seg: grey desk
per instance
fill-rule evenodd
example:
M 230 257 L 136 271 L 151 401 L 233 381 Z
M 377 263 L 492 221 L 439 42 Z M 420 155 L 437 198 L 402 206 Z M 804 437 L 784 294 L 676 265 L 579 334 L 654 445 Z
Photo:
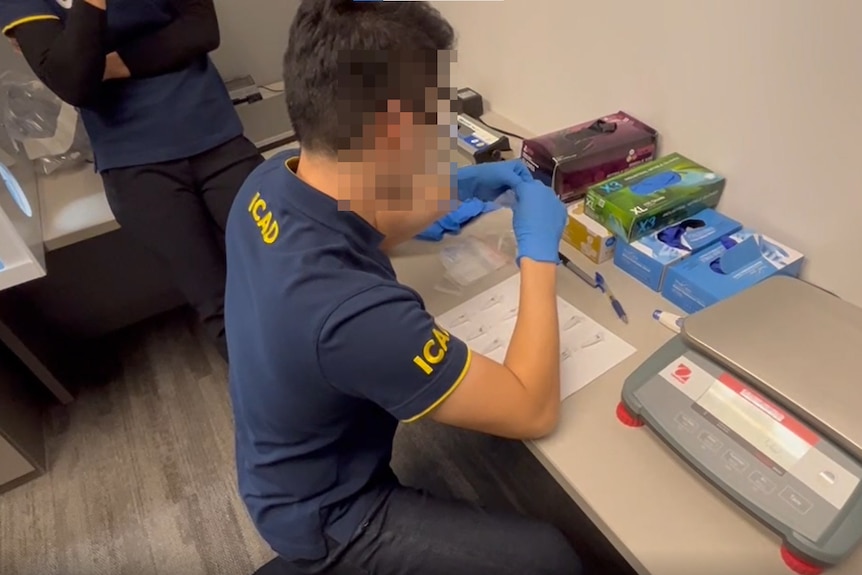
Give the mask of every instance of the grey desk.
M 561 267 L 559 271 L 559 295 L 638 348 L 634 355 L 562 403 L 561 427 L 547 439 L 528 443 L 528 447 L 631 565 L 642 575 L 726 574 L 789 575 L 779 555 L 780 541 L 702 481 L 645 429 L 628 429 L 619 423 L 614 414 L 623 381 L 634 368 L 671 337 L 671 333 L 650 318 L 654 309 L 676 310 L 670 304 L 608 263 L 600 268 L 629 314 L 630 325 L 621 324 L 602 295 Z M 400 280 L 421 292 L 431 312 L 438 315 L 516 272 L 513 266 L 489 276 L 457 297 L 433 289 L 444 269 L 437 254 L 438 246 L 411 242 L 393 258 Z M 465 233 L 477 234 L 511 230 L 510 212 L 502 211 L 485 216 Z M 857 575 L 862 573 L 862 549 L 841 566 L 828 572 L 835 575 Z M 523 135 L 525 131 L 500 116 L 488 115 L 489 123 Z M 594 265 L 564 244 L 562 250 L 585 269 L 595 269 Z

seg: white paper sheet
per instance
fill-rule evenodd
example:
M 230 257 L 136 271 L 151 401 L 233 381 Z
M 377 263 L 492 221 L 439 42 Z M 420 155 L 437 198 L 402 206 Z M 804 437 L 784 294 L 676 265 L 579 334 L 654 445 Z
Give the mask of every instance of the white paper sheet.
M 558 310 L 561 335 L 561 400 L 576 392 L 634 353 L 636 349 L 563 299 L 558 297 Z M 518 311 L 520 274 L 516 275 L 438 317 L 438 323 L 452 334 L 465 341 L 470 348 L 497 361 L 503 362 L 514 328 Z

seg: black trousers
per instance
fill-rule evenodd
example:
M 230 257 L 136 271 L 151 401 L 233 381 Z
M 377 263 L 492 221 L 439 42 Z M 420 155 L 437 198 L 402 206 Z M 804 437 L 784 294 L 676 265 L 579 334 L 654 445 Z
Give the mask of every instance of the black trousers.
M 225 251 L 225 226 L 234 198 L 246 178 L 263 160 L 255 146 L 243 136 L 208 151 L 185 159 L 156 164 L 109 170 L 102 173 L 109 205 L 123 232 L 127 233 L 153 252 L 165 263 L 174 283 L 197 314 L 222 356 L 227 360 L 224 320 L 224 295 L 226 274 Z
M 489 512 L 466 502 L 440 499 L 421 491 L 402 487 L 393 491 L 363 523 L 349 542 L 334 547 L 327 558 L 314 562 L 291 562 L 275 559 L 257 571 L 256 575 L 539 575 L 581 575 L 581 562 L 560 531 L 550 525 L 518 515 Z

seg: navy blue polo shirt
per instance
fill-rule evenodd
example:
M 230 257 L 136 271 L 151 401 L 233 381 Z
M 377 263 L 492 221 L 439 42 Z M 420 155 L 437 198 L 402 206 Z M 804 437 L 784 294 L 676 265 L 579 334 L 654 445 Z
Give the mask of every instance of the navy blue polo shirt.
M 81 110 L 81 116 L 91 141 L 98 169 L 104 170 L 177 160 L 207 151 L 241 135 L 243 128 L 217 70 L 208 56 L 202 55 L 185 69 L 150 78 L 112 81 L 104 83 L 101 97 L 93 106 Z M 109 0 L 107 14 L 109 44 L 170 23 L 175 16 L 171 0 Z M 0 4 L 0 27 L 6 30 L 28 21 L 51 18 L 65 19 L 67 11 L 75 0 L 3 0 Z M 115 46 L 109 45 L 106 52 L 114 51 Z
M 240 492 L 260 533 L 276 552 L 288 559 L 313 559 L 325 556 L 329 538 L 344 544 L 375 505 L 397 484 L 389 465 L 397 422 L 415 420 L 429 413 L 460 383 L 469 366 L 470 354 L 466 345 L 435 324 L 418 293 L 399 283 L 389 259 L 379 248 L 383 236 L 357 214 L 339 210 L 333 199 L 303 183 L 295 174 L 296 152 L 285 152 L 266 161 L 251 174 L 236 198 L 227 226 L 228 270 L 225 313 L 230 362 L 230 389 L 236 425 L 236 452 Z

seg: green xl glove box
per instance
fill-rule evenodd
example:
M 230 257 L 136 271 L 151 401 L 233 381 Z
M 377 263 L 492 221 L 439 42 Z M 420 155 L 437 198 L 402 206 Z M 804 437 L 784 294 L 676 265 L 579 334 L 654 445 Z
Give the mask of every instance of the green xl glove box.
M 679 154 L 674 153 L 641 165 L 590 187 L 586 194 L 585 209 L 588 216 L 602 224 L 616 235 L 628 242 L 636 240 L 658 230 L 677 223 L 705 209 L 717 207 L 725 186 L 725 179 L 715 172 Z

